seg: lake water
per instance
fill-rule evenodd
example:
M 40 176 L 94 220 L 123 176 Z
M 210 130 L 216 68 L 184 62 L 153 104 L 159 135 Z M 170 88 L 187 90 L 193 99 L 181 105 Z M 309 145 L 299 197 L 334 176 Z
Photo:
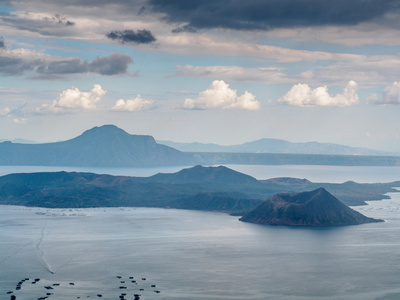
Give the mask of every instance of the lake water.
M 140 299 L 297 299 L 400 299 L 400 193 L 394 193 L 389 200 L 375 201 L 355 209 L 368 216 L 383 219 L 387 222 L 352 226 L 329 228 L 299 228 L 264 226 L 240 222 L 237 217 L 219 213 L 166 209 L 136 208 L 52 209 L 0 206 L 0 299 L 10 299 L 12 294 L 18 299 L 32 300 L 47 296 L 51 299 L 117 299 L 125 292 L 125 299 L 134 299 L 134 294 L 141 294 Z M 329 180 L 330 168 L 326 168 L 324 178 L 318 180 L 321 171 L 317 168 L 314 175 L 310 168 L 300 171 L 297 166 L 292 170 L 288 167 L 275 169 L 274 173 L 293 174 L 314 176 L 313 181 L 344 182 L 349 174 L 355 174 L 353 180 L 363 182 L 383 182 L 399 180 L 394 174 L 382 176 L 376 167 L 362 168 L 359 172 L 351 167 L 339 167 L 330 174 L 337 180 Z M 253 168 L 253 176 L 264 179 L 277 176 L 260 168 Z M 2 168 L 3 174 L 9 173 L 10 169 Z M 373 176 L 365 174 L 375 174 L 375 180 L 367 180 Z M 123 175 L 144 176 L 136 173 Z
M 378 166 L 374 167 L 368 166 L 331 166 L 309 165 L 279 165 L 275 166 L 271 165 L 225 165 L 232 169 L 252 176 L 260 180 L 278 177 L 286 177 L 305 178 L 314 182 L 321 182 L 342 183 L 350 180 L 362 183 L 391 182 L 400 180 L 400 166 Z M 168 167 L 146 168 L 99 168 L 77 167 L 37 166 L 0 166 L 0 176 L 12 173 L 35 172 L 50 172 L 63 171 L 90 172 L 100 174 L 107 174 L 116 175 L 145 177 L 154 175 L 158 173 L 173 173 L 187 167 L 180 166 Z

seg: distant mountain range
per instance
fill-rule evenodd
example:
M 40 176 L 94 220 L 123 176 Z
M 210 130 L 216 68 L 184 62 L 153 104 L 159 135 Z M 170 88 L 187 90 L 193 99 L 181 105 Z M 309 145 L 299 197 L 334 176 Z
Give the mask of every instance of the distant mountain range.
M 180 143 L 169 141 L 158 140 L 157 142 L 174 148 L 184 152 L 217 152 L 240 153 L 275 153 L 298 154 L 314 154 L 337 155 L 368 155 L 387 156 L 400 155 L 399 153 L 392 153 L 365 148 L 353 147 L 329 143 L 310 142 L 300 143 L 295 143 L 279 139 L 264 138 L 252 142 L 248 142 L 240 145 L 224 146 L 216 144 L 192 143 Z
M 105 125 L 100 127 L 95 127 L 86 131 L 81 135 L 70 140 L 52 143 L 34 144 L 15 143 L 8 141 L 0 143 L 0 165 L 58 166 L 95 167 L 147 167 L 170 166 L 214 165 L 227 164 L 292 165 L 311 165 L 396 166 L 400 165 L 400 156 L 379 156 L 357 155 L 353 154 L 367 153 L 371 154 L 376 152 L 357 151 L 353 148 L 336 145 L 338 149 L 353 149 L 350 155 L 343 155 L 344 150 L 335 152 L 343 154 L 299 154 L 287 153 L 291 151 L 305 152 L 305 148 L 314 148 L 305 142 L 304 149 L 299 145 L 284 141 L 270 140 L 266 139 L 230 148 L 232 152 L 227 151 L 228 148 L 217 148 L 222 152 L 184 152 L 169 146 L 157 143 L 152 136 L 144 135 L 132 135 L 113 125 Z M 333 144 L 309 143 L 324 150 L 318 152 L 329 152 L 328 148 L 335 153 Z M 268 149 L 273 152 L 288 152 L 286 153 L 263 153 Z M 210 151 L 210 149 L 202 149 L 202 151 Z
M 0 143 L 5 142 L 19 143 L 24 144 L 37 144 L 37 142 L 35 141 L 23 139 L 14 139 L 10 140 L 4 139 L 0 139 Z

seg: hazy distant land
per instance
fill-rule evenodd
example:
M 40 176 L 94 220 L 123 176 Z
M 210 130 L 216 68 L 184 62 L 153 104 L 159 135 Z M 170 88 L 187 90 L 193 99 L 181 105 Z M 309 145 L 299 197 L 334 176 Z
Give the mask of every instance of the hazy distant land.
M 308 142 L 299 142 L 295 143 L 280 139 L 264 138 L 258 140 L 237 145 L 232 145 L 226 146 L 210 143 L 200 143 L 196 142 L 190 143 L 182 143 L 167 141 L 157 140 L 157 142 L 184 152 L 203 152 L 236 153 L 270 153 L 303 154 L 343 155 L 356 155 L 379 156 L 399 156 L 400 154 L 359 147 L 353 147 L 330 143 Z
M 37 142 L 32 140 L 23 139 L 19 139 L 19 138 L 17 139 L 8 140 L 6 139 L 0 139 L 0 143 L 5 142 L 19 143 L 24 144 L 37 144 Z
M 171 147 L 157 143 L 152 136 L 132 135 L 113 125 L 105 125 L 100 127 L 95 127 L 86 131 L 81 135 L 70 140 L 60 142 L 41 144 L 12 143 L 8 141 L 0 143 L 0 165 L 53 166 L 98 167 L 145 167 L 168 166 L 191 166 L 199 164 L 205 165 L 228 164 L 288 165 L 330 165 L 353 166 L 400 166 L 400 156 L 385 156 L 353 155 L 361 153 L 377 153 L 356 148 L 327 144 L 311 143 L 303 146 L 279 140 L 274 142 L 285 145 L 285 147 L 276 147 L 270 150 L 287 153 L 250 153 L 251 152 L 266 152 L 262 145 L 271 140 L 265 140 L 244 144 L 240 147 L 232 148 L 227 152 L 183 152 Z M 299 154 L 289 153 L 294 151 L 303 152 L 305 148 L 326 154 Z M 329 153 L 328 149 L 340 154 L 351 153 L 351 155 L 334 155 Z M 220 151 L 228 151 L 227 148 L 222 147 Z M 249 153 L 238 153 L 233 151 L 240 151 Z

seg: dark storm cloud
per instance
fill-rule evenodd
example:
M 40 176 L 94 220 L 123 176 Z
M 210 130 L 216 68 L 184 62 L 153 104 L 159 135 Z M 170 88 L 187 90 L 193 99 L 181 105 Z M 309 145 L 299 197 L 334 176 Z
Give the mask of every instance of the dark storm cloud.
M 34 70 L 36 65 L 39 62 L 35 61 L 24 61 L 24 59 L 13 57 L 0 56 L 0 74 L 2 74 L 6 76 L 21 75 L 25 72 Z
M 188 25 L 184 25 L 184 26 L 176 28 L 172 30 L 173 33 L 188 32 L 193 33 L 198 32 L 196 31 L 198 30 L 193 27 Z
M 65 75 L 70 74 L 84 73 L 88 73 L 90 68 L 89 69 L 90 64 L 86 62 L 82 62 L 80 58 L 72 58 L 74 59 L 69 59 L 61 61 L 55 61 L 47 63 L 41 63 L 36 70 L 37 73 L 44 74 L 61 74 Z
M 0 50 L 5 48 L 6 46 L 5 47 L 5 42 L 3 37 L 0 37 Z
M 90 65 L 90 71 L 93 73 L 97 73 L 103 75 L 107 75 L 126 74 L 127 70 L 129 64 L 133 63 L 132 57 L 122 54 L 113 54 L 106 57 L 97 57 Z
M 33 72 L 37 74 L 31 78 L 38 79 L 58 79 L 71 74 L 86 74 L 91 73 L 110 76 L 117 75 L 126 74 L 129 64 L 134 63 L 131 57 L 126 55 L 117 53 L 106 57 L 97 57 L 92 62 L 84 61 L 78 58 L 71 58 L 63 60 L 49 61 L 45 59 L 39 59 L 31 60 L 22 57 L 0 56 L 0 74 L 7 76 L 13 76 L 22 75 L 26 72 Z
M 138 14 L 139 15 L 141 15 L 145 13 L 146 9 L 146 8 L 147 7 L 143 6 L 139 9 Z
M 113 40 L 117 40 L 122 43 L 129 43 L 144 44 L 148 44 L 153 42 L 157 40 L 156 39 L 149 30 L 144 29 L 142 30 L 136 30 L 138 31 L 130 30 L 116 30 L 106 34 L 106 37 Z
M 389 12 L 398 12 L 400 7 L 399 0 L 294 0 L 217 0 L 194 0 L 190 1 L 174 0 L 167 1 L 163 0 L 149 0 L 148 3 L 153 11 L 164 13 L 167 22 L 186 23 L 191 28 L 203 29 L 208 28 L 225 28 L 241 30 L 268 30 L 276 28 L 283 28 L 307 26 L 346 25 L 355 25 L 365 21 L 370 21 L 382 16 Z
M 97 74 L 110 76 L 115 75 L 126 74 L 129 64 L 134 63 L 131 57 L 126 55 L 117 53 L 106 57 L 97 57 L 90 63 L 86 61 L 82 61 L 78 58 L 71 59 L 63 61 L 57 61 L 46 64 L 41 66 L 37 69 L 37 73 L 44 75 L 45 74 L 55 74 L 60 75 L 93 73 Z

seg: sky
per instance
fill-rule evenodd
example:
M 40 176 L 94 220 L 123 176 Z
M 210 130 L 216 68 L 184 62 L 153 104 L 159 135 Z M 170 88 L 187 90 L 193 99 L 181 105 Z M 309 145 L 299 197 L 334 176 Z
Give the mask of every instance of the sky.
M 95 126 L 113 124 L 132 134 L 151 135 L 158 140 L 211 143 L 234 145 L 263 138 L 274 138 L 297 142 L 319 141 L 400 153 L 400 0 L 218 0 L 139 0 L 135 1 L 115 0 L 22 0 L 18 1 L 0 1 L 0 140 L 21 138 L 41 142 L 52 142 L 70 139 Z

